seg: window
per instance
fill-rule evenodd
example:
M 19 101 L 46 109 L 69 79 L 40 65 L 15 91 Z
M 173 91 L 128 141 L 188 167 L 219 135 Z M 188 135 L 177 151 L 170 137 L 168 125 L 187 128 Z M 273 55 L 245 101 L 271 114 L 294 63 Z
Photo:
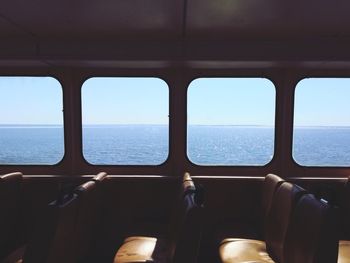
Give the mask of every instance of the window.
M 349 102 L 350 94 L 350 78 L 308 78 L 302 80 L 297 84 L 295 92 L 294 126 L 293 139 L 293 158 L 299 164 L 305 166 L 350 166 L 350 106 Z
M 241 166 L 246 165 L 264 165 L 270 162 L 273 156 L 274 150 L 275 93 L 275 88 L 272 82 L 267 79 L 261 78 L 199 78 L 191 82 L 188 89 L 188 111 L 187 140 L 187 153 L 189 158 L 193 163 L 201 165 L 237 165 Z
M 83 154 L 85 159 L 90 163 L 96 165 L 158 165 L 166 161 L 168 154 L 168 136 L 169 130 L 168 126 L 169 96 L 169 92 L 167 84 L 162 80 L 158 78 L 124 77 L 96 77 L 88 79 L 83 85 L 82 90 L 83 144 Z
M 48 164 L 52 165 L 57 163 L 63 158 L 64 152 L 64 142 L 62 92 L 62 88 L 59 82 L 55 79 L 51 77 L 0 77 L 0 161 L 0 165 L 10 165 L 14 164 L 25 165 L 39 164 L 44 165 Z

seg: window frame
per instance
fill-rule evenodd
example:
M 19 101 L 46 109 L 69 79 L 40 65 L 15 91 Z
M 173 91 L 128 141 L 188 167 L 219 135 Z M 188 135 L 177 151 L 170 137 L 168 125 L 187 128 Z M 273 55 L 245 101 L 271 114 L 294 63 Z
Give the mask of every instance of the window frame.
M 350 168 L 350 164 L 349 166 L 332 166 L 324 165 L 326 166 L 308 165 L 303 165 L 298 163 L 294 158 L 293 152 L 294 146 L 294 134 L 295 122 L 294 124 L 295 116 L 295 109 L 296 91 L 298 84 L 302 81 L 306 79 L 343 79 L 349 79 L 350 81 L 350 75 L 344 74 L 340 74 L 331 72 L 327 72 L 325 73 L 321 71 L 321 74 L 298 74 L 298 77 L 295 78 L 295 83 L 294 88 L 292 93 L 293 95 L 293 101 L 292 105 L 293 107 L 291 119 L 292 119 L 291 140 L 290 158 L 295 166 L 300 169 L 315 170 L 323 171 L 330 170 L 337 170 L 342 171 Z
M 246 74 L 241 75 L 225 74 L 199 74 L 190 78 L 186 86 L 186 118 L 185 142 L 186 146 L 185 157 L 188 162 L 194 167 L 198 169 L 228 169 L 232 168 L 247 169 L 265 169 L 271 167 L 275 161 L 276 157 L 277 141 L 277 132 L 276 134 L 277 125 L 276 127 L 277 117 L 278 87 L 275 82 L 273 76 L 265 75 L 266 74 L 260 75 L 252 74 L 244 75 Z M 273 148 L 273 154 L 271 160 L 267 163 L 263 165 L 226 165 L 221 164 L 215 165 L 216 164 L 204 165 L 198 164 L 191 161 L 188 154 L 188 91 L 190 86 L 192 82 L 198 79 L 202 79 L 203 78 L 211 79 L 216 78 L 225 78 L 229 79 L 246 78 L 252 78 L 265 79 L 271 82 L 273 86 L 275 94 L 274 103 L 274 114 L 273 131 L 274 129 L 273 140 L 274 143 Z
M 129 168 L 135 168 L 139 169 L 146 168 L 157 168 L 167 166 L 170 161 L 171 155 L 171 128 L 171 85 L 170 87 L 169 82 L 164 76 L 160 76 L 156 74 L 145 75 L 143 74 L 124 74 L 120 75 L 110 74 L 106 75 L 106 74 L 101 75 L 97 74 L 90 74 L 82 78 L 80 85 L 80 117 L 81 115 L 80 124 L 80 132 L 81 138 L 80 136 L 81 141 L 80 154 L 83 160 L 84 164 L 90 167 L 113 168 L 119 167 L 128 169 Z M 83 87 L 84 83 L 93 78 L 150 78 L 158 79 L 162 81 L 166 84 L 168 92 L 168 97 L 167 95 L 168 103 L 168 108 L 167 106 L 168 114 L 168 140 L 167 138 L 168 144 L 168 150 L 167 155 L 165 159 L 162 163 L 154 165 L 150 164 L 139 164 L 141 165 L 135 164 L 94 164 L 87 161 L 84 155 L 83 140 L 83 117 L 82 119 L 83 111 Z
M 65 89 L 63 84 L 62 83 L 58 74 L 4 74 L 0 74 L 0 78 L 5 77 L 12 78 L 10 77 L 19 78 L 23 77 L 34 78 L 51 78 L 55 80 L 59 84 L 61 91 L 62 111 L 63 145 L 63 153 L 62 157 L 57 163 L 51 164 L 35 164 L 37 163 L 29 164 L 25 163 L 25 164 L 18 163 L 14 164 L 4 164 L 0 163 L 0 167 L 5 168 L 3 167 L 8 167 L 11 169 L 18 166 L 19 167 L 24 168 L 25 171 L 27 167 L 28 168 L 31 169 L 35 169 L 39 167 L 53 168 L 57 168 L 63 166 L 65 162 L 67 153 L 67 129 L 65 117 Z

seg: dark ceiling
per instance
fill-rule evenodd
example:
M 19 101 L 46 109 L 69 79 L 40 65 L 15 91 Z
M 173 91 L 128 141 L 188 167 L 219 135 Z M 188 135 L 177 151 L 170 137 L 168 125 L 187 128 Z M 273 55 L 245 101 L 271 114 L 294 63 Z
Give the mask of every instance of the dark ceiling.
M 350 33 L 350 1 L 346 0 L 263 0 L 109 0 L 1 0 L 0 9 L 0 59 L 23 59 L 36 57 L 67 60 L 87 57 L 101 59 L 138 60 L 182 60 L 186 58 L 207 60 L 220 59 L 228 60 L 239 59 L 259 59 L 271 54 L 283 55 L 291 48 L 291 57 L 301 53 L 305 56 L 305 49 L 318 54 L 334 49 L 334 53 L 327 55 L 339 58 L 341 51 L 347 50 Z M 344 54 L 344 60 L 349 55 Z

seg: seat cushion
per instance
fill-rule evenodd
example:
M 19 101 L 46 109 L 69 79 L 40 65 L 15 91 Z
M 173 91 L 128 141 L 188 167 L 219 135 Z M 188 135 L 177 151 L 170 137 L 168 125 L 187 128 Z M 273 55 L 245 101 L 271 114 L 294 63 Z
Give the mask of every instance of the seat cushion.
M 348 240 L 340 240 L 339 242 L 339 246 L 338 263 L 350 263 L 350 241 Z
M 233 238 L 229 238 L 222 241 L 220 245 L 219 251 L 219 255 L 222 263 L 249 263 L 253 262 L 266 263 L 275 263 L 270 257 L 266 251 L 266 247 L 265 242 L 257 240 Z
M 152 256 L 154 252 L 157 242 L 157 238 L 150 237 L 136 236 L 126 238 L 124 242 L 117 252 L 114 259 L 114 263 L 140 262 L 153 262 L 153 258 Z

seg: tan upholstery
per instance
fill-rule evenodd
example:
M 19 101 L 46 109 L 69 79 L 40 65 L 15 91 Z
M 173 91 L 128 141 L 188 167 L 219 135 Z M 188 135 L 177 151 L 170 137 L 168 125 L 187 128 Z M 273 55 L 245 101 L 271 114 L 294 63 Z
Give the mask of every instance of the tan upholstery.
M 124 242 L 117 252 L 114 259 L 114 263 L 149 262 L 162 262 L 185 263 L 194 263 L 196 262 L 199 245 L 201 229 L 202 209 L 202 205 L 196 199 L 196 189 L 191 179 L 190 181 L 187 173 L 183 178 L 178 197 L 171 220 L 167 236 L 163 239 L 152 237 L 135 236 L 126 238 Z M 202 201 L 202 198 L 197 199 Z
M 0 209 L 1 213 L 0 220 L 0 259 L 6 256 L 13 250 L 16 248 L 15 236 L 17 219 L 19 218 L 20 206 L 21 187 L 22 179 L 22 173 L 17 172 L 0 176 Z
M 306 191 L 299 187 L 287 182 L 283 182 L 277 189 L 273 198 L 270 211 L 267 218 L 266 235 L 267 250 L 264 241 L 247 239 L 233 238 L 229 238 L 222 241 L 219 250 L 219 254 L 221 262 L 230 263 L 254 262 L 257 257 L 264 258 L 265 261 L 260 262 L 273 262 L 272 258 L 277 262 L 282 262 L 284 246 L 283 246 L 292 212 L 297 201 Z M 233 248 L 239 248 L 239 252 L 235 251 L 233 256 L 229 256 L 229 251 L 233 251 Z M 271 257 L 267 257 L 267 251 Z
M 340 240 L 339 243 L 339 244 L 338 263 L 350 263 L 350 241 L 348 240 Z
M 130 237 L 124 240 L 122 247 L 118 251 L 115 257 L 114 262 L 115 263 L 139 262 L 144 262 L 153 261 L 153 254 L 157 242 L 157 238 L 137 236 L 133 237 Z
M 222 263 L 240 262 L 241 263 L 255 262 L 266 263 L 274 263 L 274 262 L 267 253 L 266 248 L 265 242 L 257 240 L 243 239 L 224 239 L 221 244 L 219 251 Z
M 189 173 L 187 172 L 185 172 L 183 178 L 183 182 L 188 181 L 192 181 L 192 179 Z
M 325 202 L 318 200 L 312 194 L 307 194 L 302 196 L 297 204 L 288 230 L 286 239 L 283 263 L 333 263 L 337 262 L 338 251 L 337 220 L 335 210 Z

